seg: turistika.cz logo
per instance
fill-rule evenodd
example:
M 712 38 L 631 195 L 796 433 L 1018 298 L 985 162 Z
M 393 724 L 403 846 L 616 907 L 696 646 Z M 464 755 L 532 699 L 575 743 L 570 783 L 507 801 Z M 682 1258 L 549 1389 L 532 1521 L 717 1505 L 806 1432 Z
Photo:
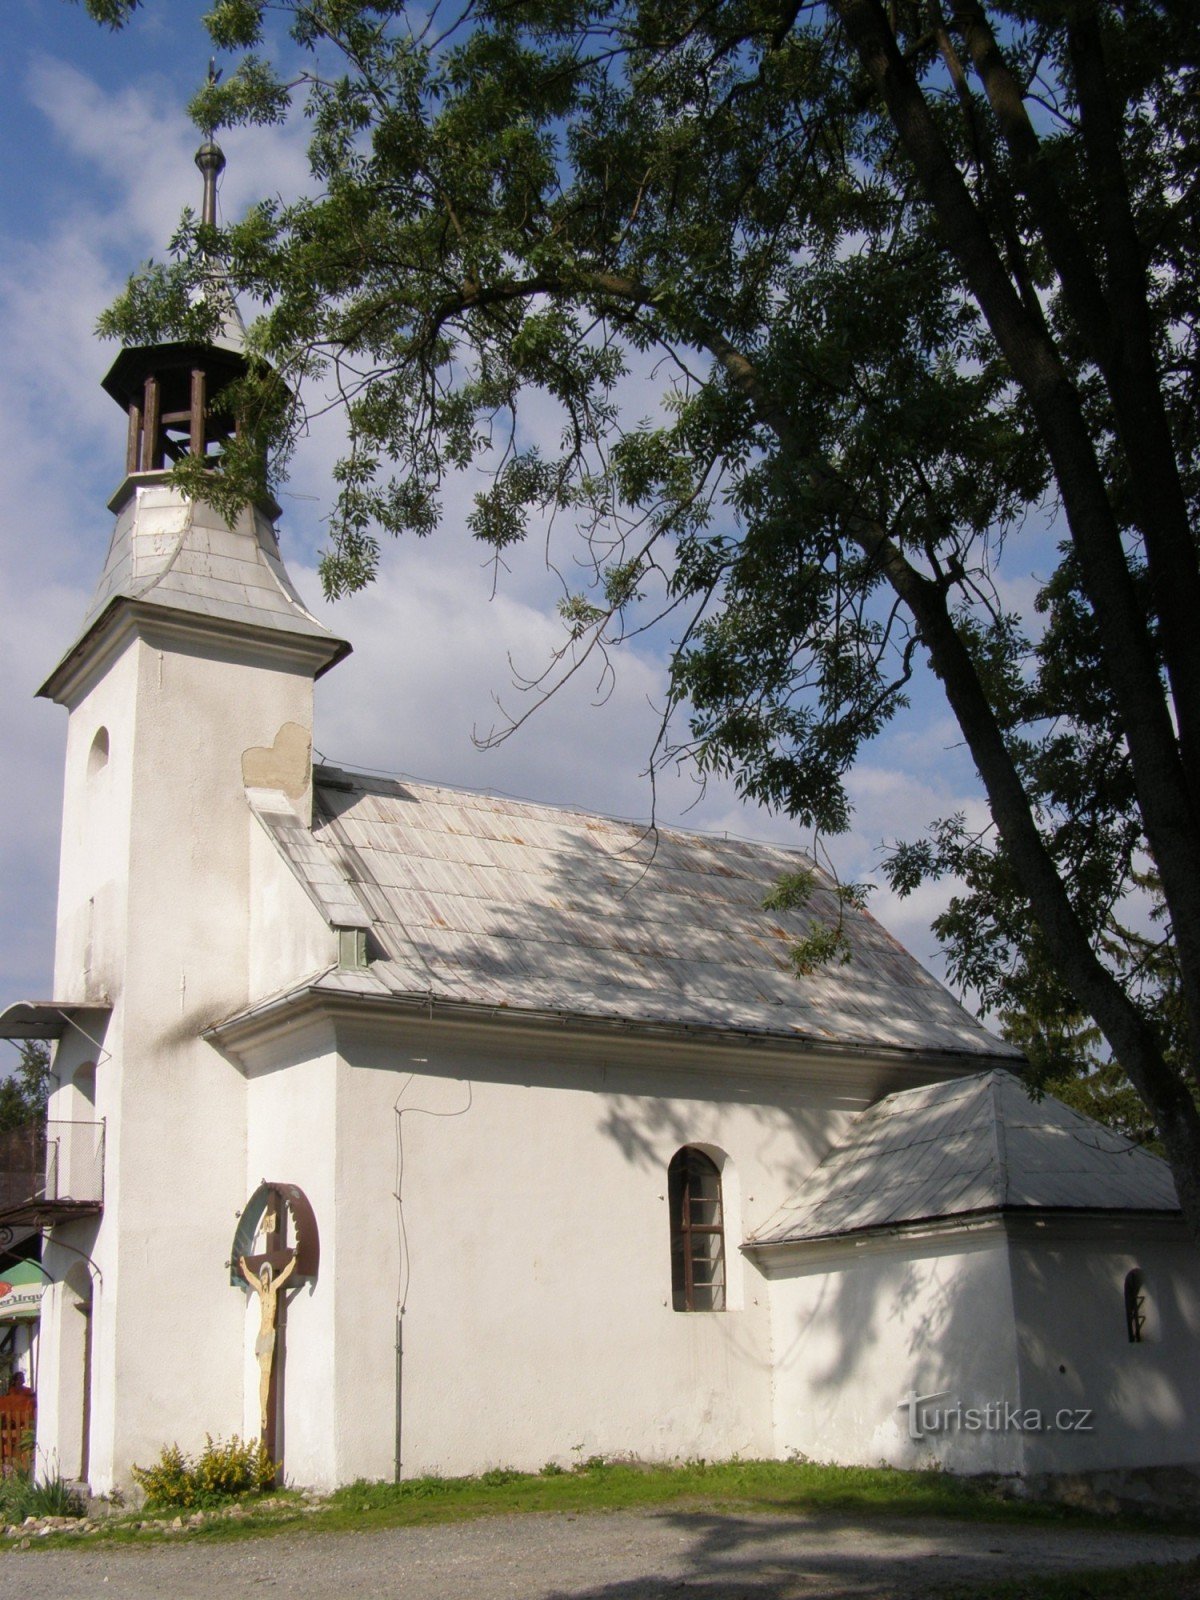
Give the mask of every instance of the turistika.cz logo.
M 917 1442 L 931 1434 L 942 1435 L 957 1431 L 969 1433 L 990 1432 L 1013 1433 L 1092 1432 L 1094 1412 L 1092 1408 L 1062 1408 L 1051 1413 L 1001 1400 L 995 1400 L 979 1406 L 967 1406 L 958 1398 L 946 1405 L 938 1404 L 949 1396 L 950 1391 L 938 1391 L 922 1395 L 910 1390 L 898 1404 L 898 1409 L 908 1409 L 908 1437 Z

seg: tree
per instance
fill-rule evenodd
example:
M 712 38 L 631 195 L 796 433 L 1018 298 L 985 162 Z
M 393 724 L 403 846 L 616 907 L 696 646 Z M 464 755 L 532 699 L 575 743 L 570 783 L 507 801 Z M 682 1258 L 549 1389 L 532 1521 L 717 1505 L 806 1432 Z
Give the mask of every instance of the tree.
M 383 532 L 431 532 L 446 475 L 477 465 L 491 470 L 470 524 L 498 552 L 542 513 L 572 521 L 589 542 L 595 584 L 563 599 L 563 671 L 663 612 L 676 620 L 673 702 L 700 770 L 732 774 L 742 791 L 826 831 L 846 825 L 843 777 L 859 746 L 906 706 L 906 685 L 927 664 L 940 681 L 980 777 L 993 821 L 983 834 L 950 817 L 890 858 L 897 887 L 953 872 L 965 885 L 938 924 L 953 970 L 1009 1021 L 1045 1074 L 1114 1056 L 1160 1132 L 1193 1234 L 1200 1240 L 1200 702 L 1196 317 L 1200 14 L 1162 0 L 545 0 L 467 0 L 460 13 L 411 21 L 401 3 L 338 0 L 279 3 L 306 65 L 285 82 L 262 58 L 263 0 L 218 0 L 206 21 L 217 46 L 252 52 L 192 105 L 200 126 L 279 120 L 299 95 L 311 120 L 316 199 L 264 203 L 224 232 L 184 219 L 172 263 L 150 267 L 106 320 L 106 331 L 137 341 L 212 327 L 214 262 L 267 307 L 252 336 L 265 361 L 234 398 L 244 423 L 219 483 L 185 460 L 178 481 L 231 504 L 260 491 L 262 437 L 283 449 L 303 421 L 280 385 L 321 378 L 344 406 L 350 430 L 324 583 L 333 595 L 371 581 Z M 530 397 L 558 407 L 562 446 L 537 449 L 523 420 Z M 1009 579 L 1045 562 L 1034 605 L 1022 615 Z M 91 0 L 101 20 L 118 21 L 137 0 Z
M 45 1121 L 50 1088 L 50 1066 L 49 1049 L 43 1042 L 25 1041 L 19 1045 L 19 1059 L 14 1072 L 0 1079 L 0 1132 L 35 1127 Z

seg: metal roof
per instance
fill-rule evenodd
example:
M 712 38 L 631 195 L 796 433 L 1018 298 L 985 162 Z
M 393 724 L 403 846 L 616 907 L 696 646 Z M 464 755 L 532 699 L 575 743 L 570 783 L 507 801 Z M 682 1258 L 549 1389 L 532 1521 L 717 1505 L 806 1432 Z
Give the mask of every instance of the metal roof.
M 375 955 L 366 969 L 338 969 L 320 978 L 321 987 L 346 993 L 411 997 L 645 1023 L 730 1029 L 831 1043 L 1012 1059 L 1020 1053 L 993 1037 L 869 915 L 850 909 L 844 914 L 853 958 L 798 979 L 788 965 L 788 949 L 817 921 L 831 921 L 839 912 L 832 881 L 817 870 L 817 890 L 805 912 L 766 912 L 761 902 L 782 874 L 813 863 L 779 846 L 644 827 L 584 813 L 405 781 L 375 779 L 320 766 L 314 769 L 314 826 L 306 829 L 282 797 L 252 796 L 256 812 L 296 875 L 332 925 L 369 927 Z
M 995 1070 L 972 1077 L 906 1090 L 887 1096 L 858 1117 L 845 1141 L 833 1149 L 796 1194 L 747 1241 L 755 1245 L 801 1242 L 956 1216 L 1009 1210 L 1131 1211 L 1178 1212 L 1178 1200 L 1169 1170 L 1162 1160 L 1050 1096 L 1034 1101 L 1021 1081 L 1008 1071 Z
M 106 1001 L 73 1002 L 51 1000 L 47 1001 L 24 1001 L 12 1003 L 0 1013 L 0 1038 L 46 1041 L 59 1038 L 77 1015 L 86 1012 L 104 1015 L 111 1011 L 111 1005 Z
M 283 564 L 275 532 L 267 516 L 257 508 L 244 511 L 233 528 L 207 503 L 186 500 L 162 475 L 143 474 L 129 481 L 132 489 L 119 511 L 102 574 L 83 623 L 85 634 L 115 598 L 136 600 L 204 616 L 329 640 L 332 649 L 339 643 L 305 607 Z

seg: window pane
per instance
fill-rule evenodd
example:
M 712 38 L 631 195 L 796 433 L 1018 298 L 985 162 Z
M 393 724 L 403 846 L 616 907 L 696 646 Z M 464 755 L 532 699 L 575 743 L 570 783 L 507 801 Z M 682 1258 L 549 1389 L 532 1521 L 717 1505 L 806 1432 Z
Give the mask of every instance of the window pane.
M 724 1309 L 724 1252 L 720 1173 L 706 1153 L 689 1146 L 677 1151 L 668 1168 L 668 1195 L 671 1235 L 672 1302 L 676 1310 L 708 1311 Z

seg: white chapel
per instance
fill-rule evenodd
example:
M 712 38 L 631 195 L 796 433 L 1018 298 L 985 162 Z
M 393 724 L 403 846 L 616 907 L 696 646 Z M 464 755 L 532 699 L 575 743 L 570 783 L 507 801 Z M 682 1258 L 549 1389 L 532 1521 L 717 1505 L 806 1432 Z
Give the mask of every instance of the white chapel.
M 766 912 L 764 896 L 802 858 L 785 851 L 313 764 L 313 683 L 350 649 L 311 616 L 287 575 L 271 503 L 245 510 L 234 524 L 174 488 L 168 468 L 187 451 L 221 471 L 221 391 L 244 370 L 243 330 L 231 303 L 218 339 L 122 350 L 104 383 L 126 418 L 126 461 L 92 605 L 40 692 L 68 713 L 54 998 L 9 1007 L 0 1034 L 55 1040 L 45 1175 L 0 1212 L 0 1226 L 40 1230 L 44 1278 L 36 1373 L 38 1463 L 108 1492 L 170 1444 L 263 1433 L 287 1480 L 307 1486 L 605 1457 L 782 1457 L 1018 1474 L 1184 1463 L 1200 1458 L 1200 1273 L 1163 1163 L 1058 1103 L 1028 1098 L 1015 1051 L 985 1030 L 866 913 L 849 911 L 850 961 L 798 979 L 788 947 L 837 904 L 824 879 L 806 913 Z M 207 144 L 199 156 L 210 200 L 221 153 Z

